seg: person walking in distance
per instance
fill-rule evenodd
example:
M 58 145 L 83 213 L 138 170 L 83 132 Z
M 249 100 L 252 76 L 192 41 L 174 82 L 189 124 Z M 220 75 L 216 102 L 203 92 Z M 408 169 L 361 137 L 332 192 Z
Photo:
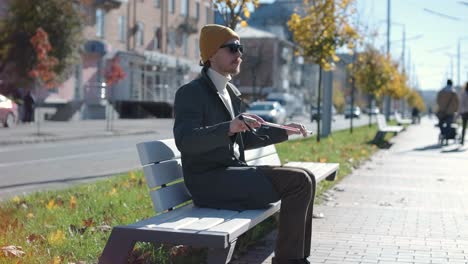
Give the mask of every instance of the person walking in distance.
M 173 130 L 176 144 L 181 153 L 182 166 L 185 183 L 191 194 L 194 204 L 198 206 L 234 210 L 254 209 L 267 207 L 270 203 L 281 200 L 279 232 L 275 248 L 274 264 L 307 264 L 310 252 L 313 204 L 315 189 L 315 179 L 313 175 L 301 168 L 274 166 L 247 166 L 243 151 L 287 140 L 289 135 L 296 134 L 307 135 L 303 124 L 293 123 L 286 125 L 298 129 L 293 131 L 272 127 L 261 126 L 262 119 L 258 116 L 244 113 L 246 106 L 240 98 L 240 92 L 229 80 L 240 72 L 244 48 L 237 33 L 227 27 L 212 24 L 208 24 L 201 29 L 199 43 L 202 71 L 197 78 L 179 88 L 175 97 L 174 108 L 175 118 Z M 245 119 L 253 119 L 249 124 Z
M 462 145 L 464 145 L 464 140 L 466 128 L 468 120 L 468 81 L 465 85 L 464 89 L 461 91 L 460 96 L 460 103 L 459 110 L 458 112 L 462 119 L 462 129 L 460 143 Z
M 449 130 L 454 120 L 455 114 L 459 107 L 459 99 L 457 94 L 455 90 L 452 85 L 452 80 L 449 79 L 446 86 L 438 92 L 437 97 L 438 110 L 436 114 L 439 119 L 439 127 L 441 131 L 441 134 L 445 135 Z

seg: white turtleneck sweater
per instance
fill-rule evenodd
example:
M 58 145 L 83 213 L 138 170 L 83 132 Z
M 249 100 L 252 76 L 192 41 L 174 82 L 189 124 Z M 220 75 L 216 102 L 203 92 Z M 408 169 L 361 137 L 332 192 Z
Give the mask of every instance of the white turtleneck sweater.
M 233 108 L 231 99 L 226 87 L 228 82 L 228 81 L 232 80 L 230 76 L 225 76 L 209 68 L 207 72 L 208 75 L 210 79 L 211 79 L 218 91 L 218 93 L 231 115 L 231 119 L 234 119 L 235 117 L 234 109 Z M 240 156 L 239 147 L 237 143 L 233 143 L 234 153 L 237 158 L 241 157 Z

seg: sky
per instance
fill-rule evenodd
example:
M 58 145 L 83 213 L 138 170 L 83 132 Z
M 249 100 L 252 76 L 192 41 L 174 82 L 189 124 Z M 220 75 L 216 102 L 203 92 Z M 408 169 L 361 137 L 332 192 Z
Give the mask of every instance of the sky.
M 401 61 L 402 51 L 403 27 L 406 32 L 405 59 L 406 68 L 409 73 L 410 81 L 414 88 L 425 90 L 437 90 L 445 85 L 447 78 L 452 78 L 455 84 L 468 82 L 468 1 L 448 0 L 390 0 L 390 17 L 391 21 L 390 48 L 392 58 Z M 387 48 L 387 0 L 356 0 L 360 23 L 378 32 L 377 38 L 374 42 L 375 47 L 386 52 Z M 458 64 L 457 47 L 460 42 L 460 81 L 458 77 Z

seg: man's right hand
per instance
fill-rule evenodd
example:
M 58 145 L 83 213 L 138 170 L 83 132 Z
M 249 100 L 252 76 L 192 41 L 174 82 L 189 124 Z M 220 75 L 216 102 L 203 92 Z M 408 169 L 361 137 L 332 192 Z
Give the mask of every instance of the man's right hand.
M 238 116 L 230 122 L 229 132 L 228 135 L 231 136 L 235 134 L 235 133 L 244 132 L 250 129 L 247 126 L 245 121 L 239 119 L 239 116 Z M 261 126 L 261 125 L 258 121 L 250 124 L 248 125 L 253 128 L 257 128 Z

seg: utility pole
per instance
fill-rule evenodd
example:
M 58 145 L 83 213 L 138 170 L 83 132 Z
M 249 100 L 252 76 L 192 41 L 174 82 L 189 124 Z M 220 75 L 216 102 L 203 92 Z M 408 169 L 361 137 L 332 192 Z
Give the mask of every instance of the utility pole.
M 387 55 L 389 59 L 390 57 L 390 44 L 391 16 L 391 0 L 387 0 Z M 385 117 L 387 121 L 389 120 L 391 108 L 391 100 L 390 96 L 387 95 L 385 98 Z
M 461 86 L 460 73 L 460 64 L 461 48 L 461 43 L 460 45 L 461 40 L 462 39 L 458 38 L 457 47 L 457 86 Z

